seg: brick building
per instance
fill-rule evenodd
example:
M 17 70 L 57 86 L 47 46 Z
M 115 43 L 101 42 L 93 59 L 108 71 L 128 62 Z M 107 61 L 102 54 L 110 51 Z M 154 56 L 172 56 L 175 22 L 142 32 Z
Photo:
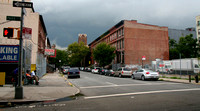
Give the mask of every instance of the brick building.
M 79 34 L 78 37 L 79 35 L 78 39 L 78 43 L 83 42 L 86 46 L 87 44 L 87 34 Z
M 168 33 L 168 28 L 166 27 L 162 27 L 158 26 L 139 23 L 135 20 L 122 20 L 95 40 L 89 44 L 91 51 L 98 44 L 102 42 L 105 42 L 116 48 L 116 56 L 114 61 L 113 59 L 113 66 L 114 64 L 123 65 L 141 65 L 142 63 L 142 55 L 146 57 L 146 59 L 143 63 L 146 64 L 150 64 L 152 60 L 155 60 L 156 58 L 160 58 L 164 60 L 168 60 L 169 58 L 169 54 Z

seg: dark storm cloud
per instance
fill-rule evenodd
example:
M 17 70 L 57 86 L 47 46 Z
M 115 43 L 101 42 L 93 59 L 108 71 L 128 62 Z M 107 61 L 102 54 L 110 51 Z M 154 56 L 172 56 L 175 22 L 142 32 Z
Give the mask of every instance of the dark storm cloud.
M 35 11 L 43 15 L 46 27 L 48 32 L 48 36 L 52 42 L 63 47 L 67 47 L 70 44 L 78 40 L 78 33 L 86 33 L 88 36 L 88 44 L 91 42 L 121 20 L 129 20 L 134 19 L 141 23 L 157 25 L 162 26 L 166 26 L 172 28 L 184 29 L 188 27 L 195 27 L 195 16 L 199 15 L 199 10 L 200 10 L 199 6 L 200 2 L 199 0 L 32 0 L 34 4 Z

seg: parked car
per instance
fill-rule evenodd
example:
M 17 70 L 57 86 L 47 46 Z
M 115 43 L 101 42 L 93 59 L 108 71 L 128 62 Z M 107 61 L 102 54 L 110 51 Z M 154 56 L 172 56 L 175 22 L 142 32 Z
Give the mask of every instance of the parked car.
M 132 70 L 129 68 L 125 67 L 121 67 L 115 72 L 114 76 L 119 76 L 120 78 L 124 76 L 129 76 L 130 78 L 132 74 Z
M 99 71 L 100 67 L 94 67 L 94 69 L 92 69 L 92 73 L 99 73 Z
M 86 70 L 87 72 L 91 72 L 91 68 L 87 67 Z
M 100 73 L 98 74 L 105 75 L 105 71 L 106 69 L 101 68 L 97 71 Z
M 133 78 L 131 79 L 143 79 L 141 80 L 151 79 L 158 80 L 159 78 L 159 72 L 151 71 L 153 70 L 144 69 L 140 69 L 134 72 L 133 73 L 131 77 Z
M 106 75 L 110 76 L 114 76 L 115 72 L 111 69 L 110 70 L 106 70 L 105 72 L 105 76 L 108 76 Z
M 68 78 L 71 77 L 76 77 L 80 78 L 80 72 L 78 68 L 70 68 L 68 72 Z
M 64 68 L 63 69 L 63 74 L 67 74 L 70 68 L 66 67 Z

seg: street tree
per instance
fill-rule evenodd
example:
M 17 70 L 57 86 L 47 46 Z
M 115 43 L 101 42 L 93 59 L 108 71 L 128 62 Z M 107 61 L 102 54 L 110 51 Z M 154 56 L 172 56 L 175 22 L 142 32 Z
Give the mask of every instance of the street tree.
M 79 43 L 75 42 L 73 43 L 68 46 L 68 50 L 67 51 L 69 55 L 69 62 L 71 66 L 76 66 L 76 67 L 85 65 L 85 59 L 89 52 L 89 48 L 85 45 L 84 44 L 83 42 Z
M 110 64 L 114 58 L 116 54 L 113 52 L 116 50 L 115 47 L 112 47 L 108 44 L 104 42 L 99 44 L 93 49 L 93 56 L 95 60 L 96 61 L 100 64 L 99 65 L 103 67 Z
M 198 43 L 197 45 L 197 39 L 194 39 L 192 34 L 188 35 L 184 37 L 180 37 L 179 39 L 179 42 L 177 43 L 174 39 L 170 39 L 169 37 L 169 49 L 170 59 L 179 59 L 179 56 L 181 53 L 181 57 L 184 58 L 195 58 L 199 56 L 198 53 L 199 47 L 197 47 Z
M 61 66 L 69 64 L 68 63 L 68 54 L 66 50 L 62 50 L 56 49 L 56 58 L 53 58 L 49 57 L 49 63 L 51 64 L 55 64 L 56 66 L 56 67 L 60 68 Z

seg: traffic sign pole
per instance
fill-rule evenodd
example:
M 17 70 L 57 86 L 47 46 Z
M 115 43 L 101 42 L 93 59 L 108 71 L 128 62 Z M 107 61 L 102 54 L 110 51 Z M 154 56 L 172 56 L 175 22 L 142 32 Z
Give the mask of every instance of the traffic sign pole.
M 18 70 L 18 85 L 15 89 L 15 99 L 23 99 L 24 98 L 23 95 L 22 79 L 22 68 L 23 54 L 23 41 L 22 36 L 23 26 L 24 14 L 23 9 L 24 11 L 24 7 L 21 7 L 21 17 L 20 30 L 21 28 L 20 33 L 19 48 L 19 55 Z M 21 1 L 24 2 L 24 0 Z

